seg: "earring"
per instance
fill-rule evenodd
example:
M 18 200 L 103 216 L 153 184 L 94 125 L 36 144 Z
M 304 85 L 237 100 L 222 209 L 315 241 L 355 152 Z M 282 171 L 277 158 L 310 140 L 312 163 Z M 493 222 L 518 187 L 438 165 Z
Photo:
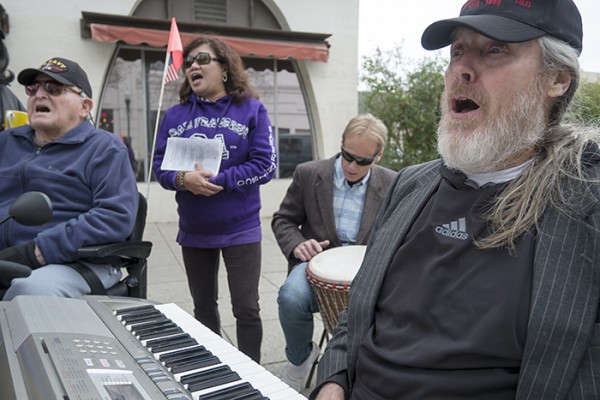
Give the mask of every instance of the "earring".
M 228 78 L 227 74 L 225 73 L 224 72 L 223 77 L 222 79 L 224 83 L 227 82 Z

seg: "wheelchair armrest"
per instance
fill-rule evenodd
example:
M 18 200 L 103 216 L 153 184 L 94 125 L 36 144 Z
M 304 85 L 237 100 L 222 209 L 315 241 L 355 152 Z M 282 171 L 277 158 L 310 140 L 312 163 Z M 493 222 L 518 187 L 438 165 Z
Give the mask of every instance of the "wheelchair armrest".
M 81 258 L 101 258 L 115 256 L 120 257 L 142 259 L 146 259 L 150 254 L 152 246 L 152 242 L 146 241 L 125 241 L 125 242 L 92 246 L 85 247 L 78 250 L 78 256 Z
M 31 273 L 32 269 L 28 266 L 17 263 L 10 261 L 4 260 L 0 260 L 0 279 L 12 280 L 14 278 L 28 277 Z

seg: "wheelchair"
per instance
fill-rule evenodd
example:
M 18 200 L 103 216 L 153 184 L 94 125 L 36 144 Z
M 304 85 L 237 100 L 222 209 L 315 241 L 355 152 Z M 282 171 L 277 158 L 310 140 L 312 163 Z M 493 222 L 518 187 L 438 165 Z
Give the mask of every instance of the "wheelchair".
M 78 250 L 78 254 L 81 259 L 92 259 L 100 261 L 105 260 L 122 269 L 124 276 L 118 283 L 108 289 L 104 288 L 99 279 L 84 262 L 76 262 L 71 265 L 81 274 L 91 288 L 91 295 L 101 295 L 142 298 L 147 298 L 147 259 L 151 252 L 152 242 L 142 240 L 145 227 L 147 210 L 147 202 L 144 196 L 139 192 L 139 204 L 133 229 L 131 233 L 124 242 L 84 247 Z M 33 208 L 31 203 L 20 207 L 16 207 L 18 200 L 9 211 L 9 215 L 3 219 L 0 223 L 9 218 L 13 218 L 18 222 L 31 225 L 41 225 L 51 218 L 51 205 L 46 197 L 48 204 L 44 205 L 42 200 L 35 198 L 37 202 Z M 6 279 L 28 276 L 31 271 L 29 267 L 0 259 L 0 277 Z M 39 213 L 44 214 L 42 219 L 36 220 Z M 0 298 L 4 295 L 0 291 Z M 49 217 L 48 211 L 45 207 L 49 207 Z

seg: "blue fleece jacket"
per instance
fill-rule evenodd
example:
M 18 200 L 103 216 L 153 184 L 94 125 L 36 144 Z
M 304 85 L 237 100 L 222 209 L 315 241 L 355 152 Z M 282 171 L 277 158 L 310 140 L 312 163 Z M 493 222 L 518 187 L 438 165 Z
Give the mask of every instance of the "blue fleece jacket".
M 7 130 L 0 134 L 0 216 L 6 215 L 10 206 L 19 195 L 26 191 L 41 191 L 48 195 L 53 205 L 53 219 L 43 226 L 26 227 L 11 220 L 0 227 L 0 249 L 34 240 L 48 263 L 62 263 L 77 260 L 77 249 L 84 246 L 123 241 L 131 232 L 135 219 L 138 201 L 138 191 L 125 146 L 116 135 L 95 128 L 86 120 L 56 140 L 38 150 L 33 140 L 34 132 L 29 125 Z
M 259 242 L 261 238 L 259 210 L 261 206 L 259 185 L 266 183 L 273 177 L 276 167 L 276 152 L 272 128 L 266 108 L 260 101 L 250 98 L 239 104 L 235 104 L 228 95 L 213 103 L 197 97 L 193 94 L 188 102 L 176 105 L 167 110 L 158 133 L 153 164 L 153 171 L 159 183 L 166 189 L 177 190 L 176 179 L 177 172 L 160 170 L 168 137 L 179 137 L 188 138 L 193 136 L 211 139 L 220 139 L 223 143 L 223 154 L 219 173 L 208 180 L 224 188 L 222 192 L 210 197 L 195 195 L 188 191 L 177 191 L 176 198 L 178 204 L 179 224 L 178 243 L 184 246 L 204 248 L 215 248 Z

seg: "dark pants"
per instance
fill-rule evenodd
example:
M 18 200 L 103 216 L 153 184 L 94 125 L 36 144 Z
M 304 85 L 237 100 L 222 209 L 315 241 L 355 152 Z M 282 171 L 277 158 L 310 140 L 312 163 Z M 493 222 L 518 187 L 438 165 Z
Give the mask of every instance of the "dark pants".
M 181 247 L 190 290 L 194 304 L 194 317 L 214 332 L 220 335 L 220 319 L 218 309 L 218 281 L 219 259 L 221 251 L 227 272 L 227 278 L 231 299 L 233 314 L 236 319 L 237 348 L 259 364 L 262 338 L 262 325 L 260 314 L 258 286 L 261 266 L 261 243 L 254 243 L 246 245 L 234 246 L 218 249 L 204 249 L 188 247 Z

